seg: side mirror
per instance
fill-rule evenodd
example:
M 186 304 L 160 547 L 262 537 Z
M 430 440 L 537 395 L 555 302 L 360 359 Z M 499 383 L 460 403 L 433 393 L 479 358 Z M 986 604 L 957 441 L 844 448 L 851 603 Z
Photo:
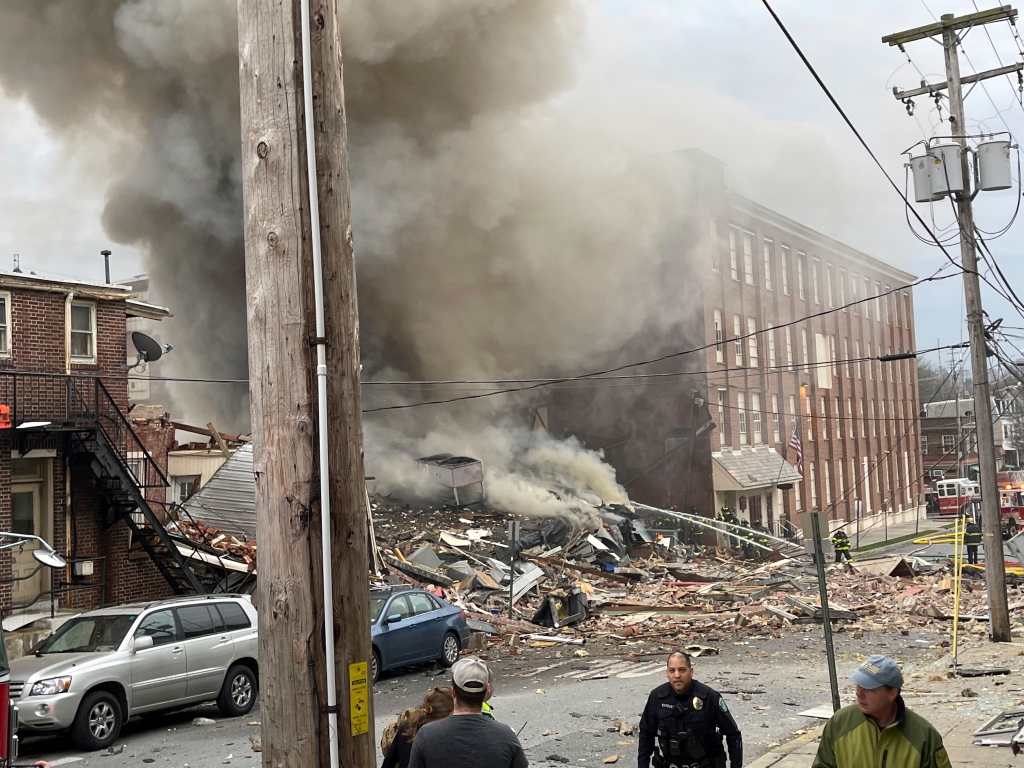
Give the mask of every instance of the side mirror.
M 385 621 L 389 624 L 395 623 L 399 623 L 402 619 L 401 614 L 391 614 L 386 617 Z
M 154 641 L 152 636 L 148 635 L 138 637 L 134 638 L 132 649 L 133 652 L 137 652 L 143 650 L 151 648 L 154 646 Z

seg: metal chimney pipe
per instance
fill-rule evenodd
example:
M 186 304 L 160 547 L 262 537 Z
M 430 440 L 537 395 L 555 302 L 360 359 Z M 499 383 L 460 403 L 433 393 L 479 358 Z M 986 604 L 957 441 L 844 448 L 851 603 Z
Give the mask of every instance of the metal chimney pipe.
M 105 280 L 106 284 L 111 284 L 110 273 L 110 266 L 109 259 L 112 253 L 111 251 L 106 249 L 101 251 L 101 255 L 104 257 L 105 267 Z

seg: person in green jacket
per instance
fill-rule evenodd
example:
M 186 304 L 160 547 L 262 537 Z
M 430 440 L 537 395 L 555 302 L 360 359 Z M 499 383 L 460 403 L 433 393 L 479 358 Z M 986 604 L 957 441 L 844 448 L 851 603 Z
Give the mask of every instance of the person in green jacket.
M 938 731 L 923 717 L 907 709 L 900 694 L 904 679 L 899 666 L 889 657 L 875 654 L 862 663 L 849 677 L 856 683 L 857 703 L 846 707 L 835 713 L 825 727 L 811 768 L 951 768 L 951 763 Z

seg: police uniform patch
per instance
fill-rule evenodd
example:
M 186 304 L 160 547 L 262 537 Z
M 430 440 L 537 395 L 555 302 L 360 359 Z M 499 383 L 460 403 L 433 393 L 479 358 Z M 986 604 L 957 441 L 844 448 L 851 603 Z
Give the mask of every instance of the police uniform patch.
M 719 703 L 720 709 L 724 712 L 728 712 L 727 704 L 726 703 L 723 698 L 720 697 L 718 701 L 719 701 Z
M 698 697 L 693 697 L 693 706 L 694 710 L 701 710 L 703 706 L 703 700 Z

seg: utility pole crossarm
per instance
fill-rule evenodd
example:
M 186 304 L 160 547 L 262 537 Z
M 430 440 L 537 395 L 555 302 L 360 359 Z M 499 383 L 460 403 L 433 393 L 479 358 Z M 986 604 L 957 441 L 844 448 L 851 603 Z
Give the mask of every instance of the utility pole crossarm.
M 950 15 L 945 16 L 938 22 L 909 30 L 888 35 L 882 38 L 882 42 L 891 46 L 901 46 L 907 43 L 941 35 L 948 29 L 954 30 L 997 22 L 1004 20 L 1015 21 L 1018 12 L 1010 6 L 999 6 L 999 7 L 957 17 Z
M 970 84 L 997 77 L 1024 69 L 1024 63 L 1018 63 L 976 74 L 961 77 L 961 84 Z M 905 91 L 901 91 L 894 87 L 892 92 L 897 100 L 924 95 L 929 95 L 947 88 L 948 82 L 942 82 L 932 85 L 923 84 L 921 88 Z

